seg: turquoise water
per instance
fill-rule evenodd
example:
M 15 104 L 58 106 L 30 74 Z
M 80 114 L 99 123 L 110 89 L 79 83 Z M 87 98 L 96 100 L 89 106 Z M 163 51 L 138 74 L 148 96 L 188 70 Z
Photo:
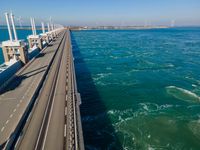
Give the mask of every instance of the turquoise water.
M 75 31 L 72 32 L 73 51 L 75 59 L 75 66 L 77 75 L 78 89 L 82 96 L 81 114 L 82 116 L 83 130 L 86 149 L 123 149 L 127 150 L 138 149 L 170 149 L 178 150 L 187 149 L 200 150 L 200 28 L 175 28 L 173 29 L 139 30 L 107 30 Z
M 27 41 L 27 36 L 32 34 L 32 31 L 30 30 L 17 30 L 18 38 L 18 39 Z M 8 40 L 9 38 L 8 30 L 6 29 L 0 29 L 0 42 Z M 1 65 L 4 61 L 2 50 L 0 47 L 0 63 Z M 39 31 L 38 29 L 37 33 L 41 33 L 40 29 Z

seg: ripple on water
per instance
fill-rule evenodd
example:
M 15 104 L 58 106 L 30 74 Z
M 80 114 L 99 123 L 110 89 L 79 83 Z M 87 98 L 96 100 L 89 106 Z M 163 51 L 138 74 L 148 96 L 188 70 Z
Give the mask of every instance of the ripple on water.
M 200 140 L 200 120 L 194 120 L 196 121 L 192 121 L 188 123 L 188 126 L 192 133 Z
M 105 78 L 113 74 L 111 73 L 100 73 L 95 75 L 96 78 L 93 79 L 98 80 L 99 80 L 103 78 Z
M 122 146 L 123 145 L 130 149 L 132 148 L 139 149 L 147 149 L 151 147 L 152 148 L 157 149 L 161 148 L 166 149 L 183 149 L 184 147 L 188 147 L 187 142 L 188 139 L 184 139 L 180 138 L 185 134 L 189 136 L 187 137 L 192 137 L 193 134 L 199 138 L 200 137 L 200 133 L 199 131 L 200 127 L 199 122 L 193 122 L 189 123 L 188 128 L 185 129 L 184 123 L 182 123 L 177 119 L 180 117 L 174 118 L 165 114 L 155 115 L 155 116 L 151 114 L 143 115 L 142 116 L 139 112 L 136 117 L 135 115 L 131 116 L 130 114 L 135 114 L 130 110 L 122 111 L 112 110 L 108 112 L 111 116 L 113 115 L 118 116 L 118 121 L 116 121 L 113 125 L 117 134 L 121 139 L 123 142 Z M 142 108 L 143 106 L 144 111 L 150 111 L 148 107 L 148 109 L 143 104 Z M 173 106 L 168 107 L 162 106 L 159 108 L 166 108 L 166 109 L 171 107 Z M 192 135 L 188 130 L 190 129 L 193 133 Z M 182 131 L 186 132 L 182 134 L 181 133 Z M 194 143 L 198 141 L 196 140 Z M 196 144 L 195 146 L 197 146 L 197 142 Z
M 200 145 L 199 132 L 199 116 L 200 100 L 199 96 L 200 90 L 199 71 L 199 65 L 200 56 L 199 45 L 194 43 L 199 41 L 199 29 L 195 31 L 191 31 L 187 28 L 187 32 L 181 29 L 176 32 L 176 29 L 168 29 L 166 30 L 126 31 L 86 31 L 74 32 L 75 37 L 81 57 L 92 76 L 94 84 L 97 88 L 97 94 L 105 105 L 106 109 L 104 113 L 100 113 L 96 111 L 94 116 L 86 115 L 82 117 L 84 131 L 86 138 L 86 149 L 113 149 L 117 139 L 118 138 L 123 148 L 128 150 L 135 149 L 175 149 L 179 150 L 186 149 L 199 149 Z M 88 80 L 82 81 L 78 82 L 84 93 Z M 87 94 L 88 98 L 94 99 L 99 97 L 91 94 Z M 181 85 L 181 87 L 171 86 L 161 88 L 167 85 Z M 87 111 L 95 110 L 91 106 Z M 75 61 L 79 65 L 83 61 Z M 184 44 L 189 39 L 190 43 Z M 83 81 L 86 84 L 80 85 Z M 106 123 L 107 118 L 111 119 Z M 79 73 L 79 67 L 76 72 Z M 108 71 L 113 74 L 107 74 Z M 86 76 L 90 73 L 85 73 Z M 116 95 L 117 98 L 112 98 Z
M 178 99 L 188 102 L 193 103 L 200 103 L 200 97 L 196 94 L 188 90 L 174 86 L 170 86 L 166 87 L 166 89 L 167 93 Z

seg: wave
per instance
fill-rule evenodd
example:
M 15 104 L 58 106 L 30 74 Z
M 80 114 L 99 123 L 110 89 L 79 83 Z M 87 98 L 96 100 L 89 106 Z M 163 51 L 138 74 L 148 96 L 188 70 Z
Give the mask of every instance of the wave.
M 167 89 L 166 90 L 169 95 L 171 95 L 176 98 L 180 100 L 186 101 L 188 102 L 199 103 L 200 101 L 200 97 L 196 94 L 188 90 L 174 86 L 169 86 L 165 88 Z
M 200 80 L 198 80 L 192 77 L 186 76 L 185 79 L 187 79 L 187 80 L 192 82 L 194 86 L 195 85 L 197 84 L 199 87 L 200 83 Z
M 166 112 L 170 109 L 174 107 L 179 107 L 179 105 L 171 105 L 167 104 L 159 105 L 155 103 L 139 103 L 138 105 L 138 109 L 136 109 L 136 110 L 132 108 L 124 110 L 110 110 L 106 113 L 112 118 L 113 118 L 113 125 L 116 126 L 121 125 L 119 124 L 126 123 L 128 121 L 135 119 L 139 117 L 151 115 L 156 114 L 156 115 L 160 114 L 164 114 Z
M 195 137 L 197 137 L 200 141 L 200 120 L 196 120 L 192 121 L 188 123 L 188 127 Z
M 114 56 L 111 55 L 110 58 L 114 59 L 118 59 L 120 57 Z
M 127 142 L 128 140 L 131 144 L 130 143 L 129 148 L 131 147 L 135 149 L 138 149 L 139 147 L 143 149 L 166 149 L 172 146 L 169 145 L 169 144 L 160 140 L 160 135 L 156 132 L 157 128 L 163 135 L 167 133 L 169 131 L 168 130 L 173 133 L 177 132 L 177 125 L 176 118 L 171 117 L 167 115 L 162 114 L 158 115 L 158 112 L 155 112 L 156 116 L 154 115 L 150 115 L 149 111 L 150 112 L 157 111 L 159 110 L 159 113 L 169 109 L 172 107 L 176 107 L 176 105 L 159 105 L 152 103 L 140 103 L 139 105 L 139 109 L 134 111 L 134 109 L 128 109 L 123 111 L 117 110 L 110 110 L 109 112 L 109 116 L 110 114 L 112 121 L 114 117 L 117 121 L 116 122 L 112 124 L 115 130 L 115 132 L 123 136 L 123 144 L 121 145 L 127 146 Z M 155 143 L 155 139 L 156 141 L 156 146 Z M 137 115 L 133 115 L 137 113 Z M 145 114 L 146 111 L 146 116 Z
M 151 65 L 153 64 L 148 65 L 142 64 L 137 65 L 139 66 L 135 66 L 137 67 L 129 71 L 131 72 L 146 71 L 150 70 L 151 71 L 166 70 L 172 69 L 175 68 L 175 65 L 171 64 L 157 65 L 158 64 Z
M 179 107 L 181 105 L 173 105 L 165 104 L 161 105 L 154 103 L 138 103 L 137 108 L 124 109 L 126 110 L 112 109 L 105 113 L 101 113 L 96 116 L 91 116 L 83 117 L 83 122 L 87 124 L 89 129 L 91 124 L 97 124 L 105 119 L 104 118 L 108 116 L 112 123 L 114 129 L 113 136 L 114 138 L 115 133 L 124 139 L 122 142 L 123 149 L 130 149 L 134 147 L 136 149 L 140 148 L 145 149 L 164 149 L 171 148 L 175 146 L 177 149 L 181 149 L 172 144 L 167 144 L 171 142 L 167 137 L 168 142 L 160 140 L 160 135 L 156 132 L 157 128 L 164 138 L 164 134 L 171 133 L 166 136 L 171 136 L 179 132 L 177 120 L 178 122 L 178 116 L 171 117 L 173 116 L 168 116 L 168 111 L 175 108 Z M 197 133 L 199 130 L 199 125 L 196 123 L 192 123 L 187 126 L 195 136 L 199 137 L 199 133 Z M 110 129 L 106 127 L 103 129 L 98 131 L 98 135 L 104 136 L 107 132 L 111 135 L 113 134 L 107 129 Z M 111 144 L 110 149 L 112 149 L 112 142 Z M 154 143 L 156 138 L 156 144 Z
M 162 113 L 162 114 L 166 111 L 174 107 L 178 107 L 180 105 L 171 105 L 167 104 L 159 105 L 155 103 L 139 103 L 138 105 L 138 109 L 133 108 L 122 110 L 112 109 L 106 112 L 100 113 L 98 115 L 92 116 L 94 115 L 88 116 L 86 116 L 82 117 L 82 121 L 85 122 L 91 122 L 103 119 L 106 115 L 107 115 L 114 119 L 113 121 L 115 123 L 113 124 L 118 123 L 122 123 L 122 122 L 130 120 L 136 118 L 140 116 L 144 116 L 149 115 L 154 113 L 157 114 Z
M 102 79 L 112 75 L 112 73 L 101 73 L 97 74 L 92 77 L 94 81 L 98 81 Z
M 163 110 L 174 107 L 173 105 L 168 104 L 160 105 L 153 103 L 141 103 L 138 105 L 143 106 L 139 109 L 143 108 L 142 109 L 149 112 L 153 112 Z
M 112 67 L 106 67 L 106 70 L 112 70 Z
M 193 84 L 192 83 L 192 87 L 197 87 L 197 85 Z

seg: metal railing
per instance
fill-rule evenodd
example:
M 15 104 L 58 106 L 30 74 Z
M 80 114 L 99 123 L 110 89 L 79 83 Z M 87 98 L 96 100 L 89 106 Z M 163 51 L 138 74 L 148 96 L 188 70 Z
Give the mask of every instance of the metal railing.
M 81 100 L 80 95 L 77 90 L 76 74 L 75 73 L 74 60 L 72 50 L 70 34 L 70 31 L 68 31 L 68 37 L 67 46 L 69 54 L 69 58 L 68 73 L 68 82 L 67 101 L 67 127 L 68 125 L 67 133 L 67 137 L 66 142 L 67 150 L 84 150 L 84 143 L 83 139 L 82 128 L 80 112 L 80 108 Z

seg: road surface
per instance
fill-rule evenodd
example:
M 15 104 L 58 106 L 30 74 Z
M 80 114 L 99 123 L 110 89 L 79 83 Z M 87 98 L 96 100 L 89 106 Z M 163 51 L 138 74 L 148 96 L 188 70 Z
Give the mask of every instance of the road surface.
M 55 41 L 35 58 L 35 60 L 30 63 L 28 67 L 27 67 L 19 74 L 17 74 L 15 79 L 6 87 L 5 91 L 2 92 L 0 96 L 0 145 L 3 146 L 12 134 L 20 120 L 32 98 L 41 81 L 47 70 L 47 68 L 61 42 L 62 38 L 63 40 L 64 33 L 60 33 L 62 34 L 56 39 L 58 40 Z

